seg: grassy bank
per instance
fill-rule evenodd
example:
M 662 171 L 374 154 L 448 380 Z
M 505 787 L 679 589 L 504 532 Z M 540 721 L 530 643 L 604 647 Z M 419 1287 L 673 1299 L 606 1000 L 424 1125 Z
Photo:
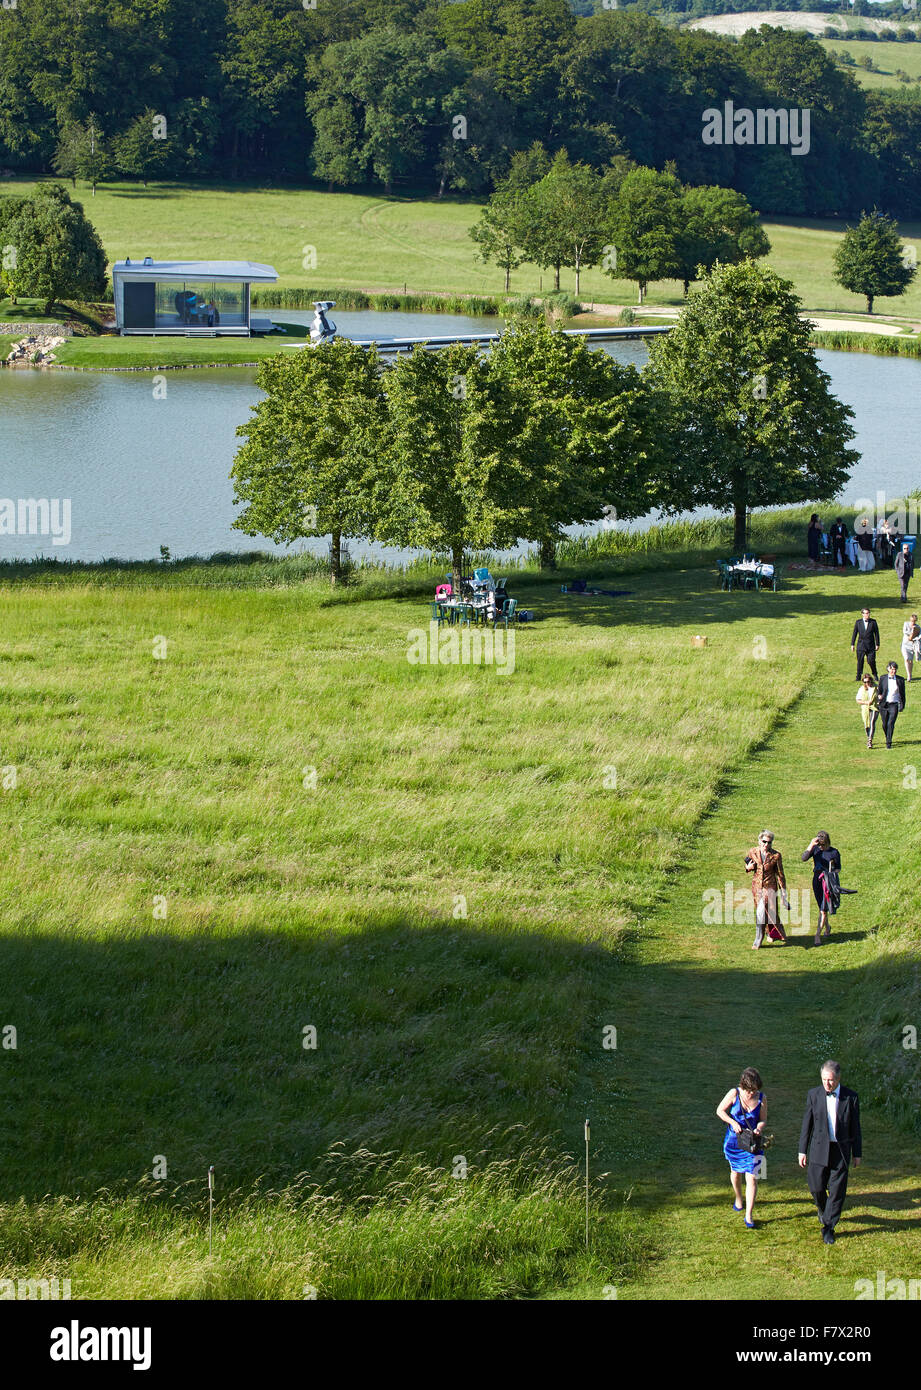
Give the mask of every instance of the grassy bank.
M 409 635 L 429 620 L 425 575 L 368 574 L 351 594 L 298 576 L 296 560 L 271 584 L 268 561 L 141 567 L 3 569 L 3 764 L 18 771 L 0 797 L 10 867 L 0 886 L 3 1021 L 18 1027 L 0 1107 L 9 1141 L 0 1154 L 3 1277 L 71 1276 L 74 1296 L 301 1297 L 307 1283 L 322 1297 L 596 1297 L 612 1282 L 627 1296 L 723 1296 L 723 1162 L 712 1108 L 742 1063 L 763 1064 L 779 1100 L 772 1123 L 789 1150 L 800 1094 L 826 1047 L 839 1048 L 864 1099 L 873 1152 L 887 1156 L 876 1190 L 895 1203 L 917 1157 L 883 1096 L 896 1056 L 888 1012 L 918 1009 L 916 944 L 890 917 L 909 891 L 916 801 L 900 789 L 905 752 L 862 763 L 847 644 L 853 613 L 868 596 L 890 644 L 901 620 L 890 574 L 794 576 L 778 594 L 720 593 L 710 572 L 646 554 L 595 558 L 633 569 L 623 600 L 561 595 L 556 581 L 517 571 L 510 588 L 542 620 L 516 634 L 515 669 L 408 663 Z M 699 889 L 735 876 L 740 852 L 766 820 L 790 848 L 808 839 L 818 812 L 830 825 L 861 895 L 848 940 L 805 959 L 797 952 L 751 957 L 744 928 L 702 929 Z M 758 1278 L 773 1278 L 774 1295 L 848 1297 L 846 1281 L 807 1245 L 791 1260 L 802 1219 L 765 1229 Z M 900 1210 L 861 1234 L 860 1259 L 897 1272 L 907 1231 Z M 579 1147 L 583 1114 L 594 1115 L 591 1255 L 580 1244 Z M 663 1076 L 681 1061 L 683 1106 L 678 1135 L 660 1122 Z M 202 1198 L 208 1163 L 218 1171 L 218 1245 L 209 1264 Z M 785 1156 L 777 1190 L 799 1219 L 802 1183 Z M 815 632 L 842 638 L 819 673 Z M 841 769 L 817 797 L 813 770 Z M 617 1051 L 601 1046 L 606 1024 L 619 1028 Z M 623 700 L 653 682 L 656 700 Z M 917 738 L 910 707 L 899 736 Z
M 812 343 L 818 348 L 883 355 L 921 358 L 921 338 L 917 337 L 906 338 L 901 336 L 866 333 L 827 331 L 815 331 L 811 336 Z
M 56 352 L 57 364 L 62 367 L 89 370 L 112 369 L 146 369 L 218 366 L 249 366 L 280 351 L 285 341 L 305 343 L 308 339 L 308 330 L 305 326 L 280 323 L 278 332 L 261 337 L 241 338 L 226 337 L 204 338 L 113 336 L 76 338 L 68 340 Z

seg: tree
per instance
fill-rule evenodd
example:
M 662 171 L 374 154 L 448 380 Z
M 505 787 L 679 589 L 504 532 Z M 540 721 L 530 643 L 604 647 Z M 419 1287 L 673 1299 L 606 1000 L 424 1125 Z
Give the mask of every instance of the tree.
M 673 174 L 639 167 L 628 173 L 621 183 L 612 218 L 611 235 L 616 252 L 616 265 L 612 263 L 605 271 L 613 276 L 634 280 L 638 283 L 638 303 L 643 304 L 648 282 L 679 277 L 682 272 L 679 244 L 681 232 L 681 186 Z
M 378 542 L 445 550 L 450 554 L 455 582 L 459 586 L 466 550 L 511 545 L 516 541 L 515 520 L 520 481 L 501 447 L 502 420 L 494 420 L 486 380 L 490 363 L 475 348 L 457 345 L 432 353 L 420 345 L 410 355 L 399 358 L 385 381 L 389 420 L 389 447 L 380 473 L 385 513 L 377 526 Z
M 81 204 L 73 203 L 61 184 L 40 184 L 30 198 L 23 200 L 3 233 L 15 250 L 17 290 L 19 294 L 43 299 L 45 314 L 51 315 L 55 301 L 66 298 L 92 300 L 101 298 L 106 288 L 106 253 L 95 229 L 85 216 Z
M 447 94 L 442 103 L 442 131 L 436 167 L 439 183 L 437 196 L 441 199 L 447 186 L 466 192 L 479 193 L 498 184 L 509 169 L 509 150 L 514 138 L 515 111 L 508 102 L 497 94 L 491 74 L 475 71 Z
M 384 448 L 386 416 L 377 352 L 341 338 L 321 346 L 272 356 L 259 364 L 256 381 L 267 397 L 252 408 L 252 418 L 236 430 L 246 441 L 237 451 L 231 473 L 235 488 L 235 502 L 248 504 L 232 526 L 250 535 L 262 534 L 282 544 L 302 537 L 330 534 L 331 580 L 335 585 L 341 578 L 341 539 L 370 536 L 375 529 L 379 482 L 378 463 Z
M 717 186 L 687 187 L 681 195 L 681 230 L 678 241 L 680 268 L 686 298 L 691 280 L 696 279 L 699 265 L 708 273 L 718 261 L 723 264 L 735 263 L 746 257 L 756 258 L 769 254 L 770 243 L 762 228 L 757 214 L 741 193 Z
M 810 326 L 799 317 L 802 306 L 789 282 L 750 260 L 731 266 L 716 266 L 701 288 L 691 292 L 687 307 L 675 327 L 652 347 L 648 372 L 651 384 L 667 392 L 682 422 L 681 471 L 671 475 L 666 509 L 682 510 L 704 505 L 734 513 L 734 545 L 740 551 L 745 548 L 747 510 L 752 506 L 771 506 L 832 499 L 844 484 L 859 455 L 846 446 L 855 434 L 848 421 L 853 412 L 830 393 L 828 376 L 819 368 L 810 340 Z
M 171 152 L 165 118 L 149 109 L 136 118 L 115 141 L 114 158 L 116 166 L 124 175 L 141 181 L 146 189 L 150 179 L 164 174 L 170 163 Z
M 519 247 L 522 230 L 521 195 L 510 190 L 494 194 L 487 205 L 481 210 L 480 220 L 469 229 L 469 234 L 479 247 L 477 258 L 485 262 L 492 262 L 505 272 L 505 293 L 509 294 L 511 272 L 527 260 L 527 256 Z
M 524 216 L 523 223 L 524 247 L 530 260 L 543 267 L 552 266 L 555 272 L 555 290 L 560 290 L 560 266 L 571 266 L 575 271 L 577 296 L 580 291 L 580 277 L 583 266 L 595 264 L 600 257 L 607 239 L 610 216 L 611 189 L 603 178 L 583 164 L 572 165 L 564 149 L 557 154 L 547 174 L 525 192 L 523 203 Z
M 566 0 L 462 0 L 439 8 L 436 20 L 439 32 L 452 50 L 464 55 L 469 65 L 488 70 L 493 76 L 498 93 L 518 108 L 520 124 L 527 130 L 546 130 L 557 111 L 560 64 L 575 31 L 575 20 Z
M 312 70 L 313 86 L 306 102 L 318 136 L 312 162 L 317 176 L 335 184 L 359 172 L 383 183 L 388 196 L 396 179 L 408 176 L 426 165 L 433 166 L 439 137 L 443 132 L 444 99 L 465 77 L 468 69 L 457 54 L 441 50 L 427 32 L 404 33 L 393 27 L 373 29 L 358 38 L 328 46 Z M 349 143 L 342 151 L 336 151 L 335 138 L 343 135 Z
M 477 451 L 488 462 L 491 450 L 500 450 L 503 462 L 520 480 L 511 517 L 517 537 L 537 541 L 542 568 L 554 568 L 556 547 L 565 527 L 609 516 L 612 508 L 622 520 L 645 514 L 656 504 L 658 482 L 665 464 L 667 432 L 656 395 L 635 368 L 618 363 L 606 353 L 590 350 L 586 343 L 539 325 L 519 325 L 503 334 L 490 353 L 485 385 L 490 407 L 480 415 Z
M 77 176 L 92 185 L 92 197 L 96 192 L 97 184 L 110 176 L 113 170 L 113 162 L 95 116 L 91 116 L 85 124 L 72 122 L 65 127 L 51 163 L 56 173 L 70 178 L 75 188 Z
M 908 262 L 904 255 L 901 239 L 894 220 L 876 210 L 863 216 L 856 227 L 848 227 L 834 255 L 834 278 L 843 288 L 866 297 L 868 314 L 872 314 L 874 299 L 878 296 L 900 296 L 916 276 L 917 266 Z
M 29 202 L 28 197 L 6 196 L 0 198 L 0 287 L 9 297 L 14 305 L 18 302 L 19 290 L 18 249 L 15 242 L 10 239 L 14 234 L 14 225 Z

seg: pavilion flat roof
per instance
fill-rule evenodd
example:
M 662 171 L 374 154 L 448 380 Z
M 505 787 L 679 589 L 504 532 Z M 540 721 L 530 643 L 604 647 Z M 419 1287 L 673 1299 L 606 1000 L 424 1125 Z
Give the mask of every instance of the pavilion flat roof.
M 278 277 L 276 270 L 270 266 L 249 261 L 149 261 L 145 264 L 143 259 L 114 263 L 113 272 L 123 277 L 194 280 L 194 279 L 274 282 Z

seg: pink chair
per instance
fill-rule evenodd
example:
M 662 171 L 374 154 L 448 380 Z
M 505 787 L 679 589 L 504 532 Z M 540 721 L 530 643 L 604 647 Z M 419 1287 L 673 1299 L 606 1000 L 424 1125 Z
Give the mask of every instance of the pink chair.
M 436 587 L 436 602 L 451 596 L 453 591 L 451 584 L 441 584 Z

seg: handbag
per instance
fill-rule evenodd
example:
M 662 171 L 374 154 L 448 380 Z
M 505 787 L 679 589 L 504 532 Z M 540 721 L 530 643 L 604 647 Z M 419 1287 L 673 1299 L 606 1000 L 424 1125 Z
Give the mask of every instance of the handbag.
M 756 1134 L 751 1128 L 744 1127 L 741 1133 L 735 1136 L 737 1147 L 747 1152 L 754 1154 L 762 1152 L 761 1136 Z

